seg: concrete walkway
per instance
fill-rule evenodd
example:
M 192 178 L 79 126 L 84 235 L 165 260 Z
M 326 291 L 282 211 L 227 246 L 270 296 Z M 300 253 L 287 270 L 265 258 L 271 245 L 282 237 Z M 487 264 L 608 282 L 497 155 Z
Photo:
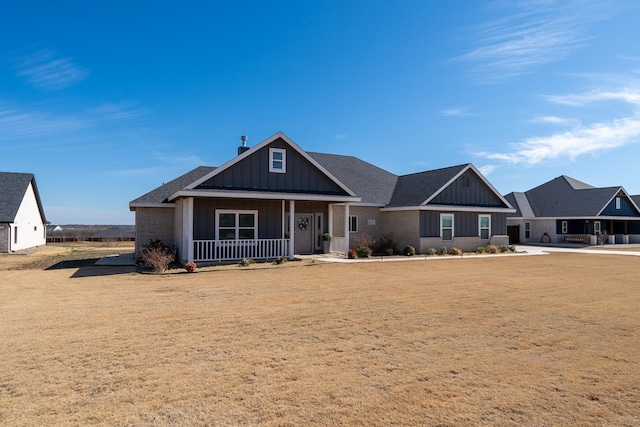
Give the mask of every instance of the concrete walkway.
M 506 256 L 522 256 L 547 255 L 553 252 L 564 252 L 588 254 L 620 255 L 631 256 L 640 256 L 640 251 L 624 250 L 617 250 L 612 248 L 627 249 L 640 248 L 640 245 L 616 245 L 594 246 L 553 246 L 531 245 L 515 245 L 516 249 L 516 253 L 482 254 L 469 254 L 458 256 L 436 256 L 419 255 L 411 256 L 373 256 L 369 258 L 361 259 L 350 259 L 344 258 L 342 254 L 329 254 L 295 255 L 299 259 L 309 259 L 319 261 L 340 263 L 385 262 L 396 262 L 422 260 L 447 260 L 463 258 L 471 259 Z
M 93 264 L 99 266 L 134 266 L 136 265 L 133 252 L 128 254 L 123 254 L 107 256 L 100 259 Z

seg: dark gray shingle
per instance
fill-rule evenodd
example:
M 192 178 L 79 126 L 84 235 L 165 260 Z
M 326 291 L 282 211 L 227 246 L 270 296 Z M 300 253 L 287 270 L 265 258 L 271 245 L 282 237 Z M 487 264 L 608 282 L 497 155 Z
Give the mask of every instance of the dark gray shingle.
M 25 195 L 29 185 L 31 183 L 33 188 L 42 220 L 46 223 L 46 220 L 34 176 L 32 173 L 24 173 L 0 172 L 0 222 L 6 223 L 10 223 L 14 221 L 21 203 Z

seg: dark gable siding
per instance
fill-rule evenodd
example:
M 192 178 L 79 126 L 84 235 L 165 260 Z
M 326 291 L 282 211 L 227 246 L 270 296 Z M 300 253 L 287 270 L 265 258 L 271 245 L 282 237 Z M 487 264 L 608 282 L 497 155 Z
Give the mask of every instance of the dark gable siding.
M 479 235 L 479 216 L 483 213 L 473 212 L 453 212 L 454 216 L 454 234 L 458 237 L 474 237 Z M 452 213 L 444 211 L 420 211 L 420 237 L 439 237 L 440 233 L 440 213 Z M 508 214 L 500 213 L 490 213 L 491 217 L 491 235 L 507 235 L 506 219 Z
M 468 170 L 447 187 L 430 202 L 430 204 L 455 205 L 489 207 L 506 207 L 500 199 L 472 170 Z
M 215 209 L 242 210 L 258 210 L 258 238 L 265 239 L 281 238 L 281 201 L 277 200 L 205 199 L 194 199 L 194 240 L 210 240 L 215 239 Z
M 615 208 L 615 198 L 611 201 L 603 211 L 601 216 L 631 216 L 640 217 L 640 215 L 635 209 L 629 200 L 626 196 L 622 195 L 623 196 L 619 196 L 621 200 L 621 205 L 619 210 Z
M 299 153 L 281 139 L 278 139 L 198 186 L 198 188 L 234 190 L 245 190 L 337 195 L 349 195 Z M 281 148 L 286 149 L 286 173 L 277 173 L 269 172 L 269 148 Z

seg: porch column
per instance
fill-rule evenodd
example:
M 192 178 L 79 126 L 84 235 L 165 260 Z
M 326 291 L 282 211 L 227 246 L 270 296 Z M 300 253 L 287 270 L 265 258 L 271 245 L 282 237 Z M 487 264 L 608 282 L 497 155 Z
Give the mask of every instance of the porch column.
M 294 234 L 295 226 L 295 201 L 290 199 L 289 206 L 290 215 L 289 234 L 290 242 L 288 258 L 292 261 L 294 259 L 295 237 L 295 232 Z
M 182 257 L 185 262 L 189 262 L 193 261 L 194 254 L 193 253 L 193 213 L 194 199 L 191 197 L 184 199 L 183 205 L 183 240 Z
M 344 227 L 344 237 L 345 235 L 344 252 L 346 258 L 348 256 L 349 244 L 349 206 L 350 206 L 348 202 L 345 202 Z
M 328 220 L 327 218 L 328 224 L 328 232 L 333 238 L 333 204 L 328 204 Z

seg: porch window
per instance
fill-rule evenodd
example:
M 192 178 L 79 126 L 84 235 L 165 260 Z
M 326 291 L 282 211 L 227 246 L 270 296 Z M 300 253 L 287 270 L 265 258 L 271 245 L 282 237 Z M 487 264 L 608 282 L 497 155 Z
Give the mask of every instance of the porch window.
M 358 231 L 358 217 L 356 216 L 349 216 L 349 232 L 353 233 L 357 233 Z
M 441 236 L 443 240 L 453 240 L 454 234 L 454 214 L 441 214 L 440 217 L 441 232 Z
M 489 239 L 490 237 L 490 232 L 491 216 L 489 215 L 479 215 L 479 234 L 481 239 Z
M 524 227 L 525 235 L 525 239 L 529 239 L 530 237 L 530 231 L 531 225 L 529 222 L 525 222 Z
M 568 222 L 563 220 L 561 224 L 562 234 L 567 234 L 568 232 Z
M 594 221 L 594 234 L 599 235 L 601 232 L 601 222 L 599 221 Z
M 269 172 L 280 173 L 286 173 L 286 149 L 270 148 L 269 151 L 270 164 L 269 165 Z
M 258 211 L 236 211 L 216 210 L 217 221 L 216 228 L 216 240 L 251 240 L 257 238 L 257 221 Z

